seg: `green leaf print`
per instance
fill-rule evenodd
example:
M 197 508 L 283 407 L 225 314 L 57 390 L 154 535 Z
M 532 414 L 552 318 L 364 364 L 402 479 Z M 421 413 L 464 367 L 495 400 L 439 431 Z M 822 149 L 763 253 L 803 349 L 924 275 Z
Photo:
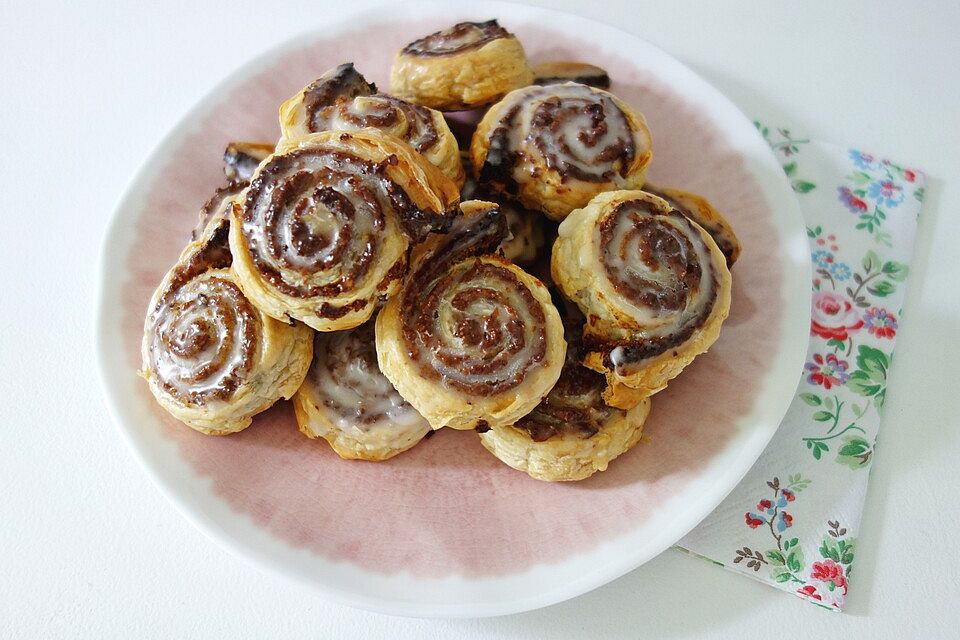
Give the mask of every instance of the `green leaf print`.
M 811 406 L 818 406 L 822 404 L 821 398 L 815 394 L 811 393 L 801 393 L 798 397 L 806 403 Z
M 802 194 L 807 193 L 811 191 L 816 188 L 815 184 L 807 181 L 801 180 L 797 180 L 792 183 L 793 189 L 797 192 Z
M 895 291 L 896 287 L 890 282 L 886 280 L 881 280 L 870 286 L 867 287 L 868 292 L 878 297 L 886 297 Z
M 892 280 L 899 282 L 903 282 L 909 274 L 909 268 L 906 264 L 894 261 L 888 261 L 883 264 L 882 271 L 885 274 Z
M 869 442 L 860 436 L 853 436 L 844 439 L 844 444 L 838 451 L 836 462 L 853 470 L 857 470 L 865 468 L 868 466 L 873 453 Z
M 801 547 L 796 547 L 789 552 L 786 559 L 786 566 L 794 573 L 798 573 L 803 569 L 804 563 L 804 559 Z
M 852 373 L 846 387 L 861 396 L 874 397 L 874 403 L 878 410 L 882 409 L 885 398 L 885 389 L 888 369 L 890 364 L 890 357 L 882 351 L 862 344 L 858 349 L 857 362 L 858 370 Z
M 783 169 L 787 176 L 792 176 L 796 172 L 797 164 L 796 162 L 790 162 L 790 163 L 783 165 Z
M 866 273 L 868 274 L 876 270 L 881 268 L 882 263 L 878 255 L 873 250 L 868 250 L 862 261 L 862 265 Z

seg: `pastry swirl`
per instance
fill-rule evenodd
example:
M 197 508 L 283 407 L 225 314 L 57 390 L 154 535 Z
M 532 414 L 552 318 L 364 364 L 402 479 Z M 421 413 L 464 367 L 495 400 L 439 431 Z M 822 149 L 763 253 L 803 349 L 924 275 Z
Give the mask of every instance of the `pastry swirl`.
M 280 124 L 284 140 L 295 140 L 311 133 L 331 130 L 340 131 L 353 131 L 364 128 L 374 128 L 408 143 L 458 185 L 463 183 L 464 171 L 460 161 L 457 142 L 440 112 L 390 96 L 377 93 L 376 85 L 368 82 L 354 67 L 352 63 L 345 63 L 329 71 L 280 106 Z
M 377 303 L 395 293 L 407 269 L 407 253 L 411 237 L 421 237 L 429 230 L 449 223 L 445 216 L 458 200 L 457 187 L 405 143 L 367 129 L 351 133 L 331 132 L 312 134 L 294 143 L 285 143 L 259 166 L 240 206 L 234 206 L 230 242 L 236 276 L 246 295 L 267 314 L 280 320 L 299 319 L 320 332 L 353 328 L 370 318 Z
M 559 316 L 544 285 L 518 267 L 500 257 L 488 254 L 499 245 L 506 231 L 502 215 L 494 204 L 472 201 L 463 204 L 464 217 L 456 222 L 450 233 L 424 248 L 417 258 L 417 266 L 400 294 L 388 302 L 377 318 L 377 350 L 381 368 L 402 395 L 437 429 L 446 425 L 458 429 L 471 429 L 479 424 L 496 425 L 509 424 L 530 411 L 551 388 L 560 373 L 565 345 Z
M 555 220 L 561 220 L 573 209 L 584 206 L 598 193 L 615 189 L 638 188 L 642 185 L 652 156 L 650 135 L 642 116 L 610 93 L 583 85 L 570 82 L 556 85 L 526 87 L 512 92 L 489 110 L 475 131 L 471 144 L 472 165 L 479 181 L 490 188 L 517 197 L 525 207 L 541 211 Z
M 301 324 L 288 325 L 266 316 L 245 297 L 230 270 L 231 257 L 226 248 L 227 221 L 222 218 L 218 226 L 213 226 L 185 249 L 176 265 L 168 272 L 152 298 L 146 319 L 142 347 L 142 373 L 159 403 L 176 418 L 202 433 L 218 435 L 236 432 L 248 426 L 254 415 L 266 409 L 281 397 L 290 398 L 305 377 L 311 354 L 310 330 Z
M 603 376 L 582 366 L 580 334 L 585 319 L 577 310 L 566 310 L 564 321 L 567 343 L 566 359 L 558 381 L 544 400 L 528 414 L 511 426 L 493 427 L 479 434 L 483 446 L 505 463 L 540 480 L 555 481 L 581 480 L 607 468 L 609 462 L 637 443 L 650 408 L 650 401 L 647 397 L 630 410 L 618 409 L 607 405 L 602 398 L 605 382 Z
M 603 397 L 610 405 L 629 409 L 640 399 L 660 390 L 699 354 L 705 352 L 718 336 L 721 324 L 729 312 L 731 281 L 725 258 L 710 235 L 659 197 L 640 191 L 616 191 L 598 195 L 587 207 L 574 211 L 561 225 L 552 258 L 552 276 L 567 297 L 576 302 L 588 319 L 584 334 L 585 366 L 606 375 L 608 387 Z
M 405 401 L 379 369 L 375 347 L 373 323 L 367 323 L 349 331 L 315 334 L 313 362 L 303 384 L 294 397 L 294 406 L 300 430 L 310 438 L 324 438 L 340 457 L 350 459 L 385 460 L 413 447 L 430 431 L 430 426 L 422 416 Z
M 529 84 L 534 79 L 523 48 L 516 38 L 494 20 L 484 22 L 462 22 L 409 43 L 396 56 L 391 72 L 390 85 L 391 93 L 412 102 L 444 111 L 472 109 L 491 104 L 513 89 Z
M 729 223 L 712 205 L 708 200 L 699 195 L 673 188 L 656 187 L 648 183 L 644 185 L 643 190 L 664 199 L 670 206 L 700 226 L 711 235 L 726 258 L 728 268 L 732 267 L 740 255 L 741 247 L 739 240 Z

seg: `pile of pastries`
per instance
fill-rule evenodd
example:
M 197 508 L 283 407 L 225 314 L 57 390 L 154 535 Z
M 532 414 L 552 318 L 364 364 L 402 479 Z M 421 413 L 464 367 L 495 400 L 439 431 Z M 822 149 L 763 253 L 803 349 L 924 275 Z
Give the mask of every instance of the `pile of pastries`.
M 230 143 L 224 157 L 228 182 L 204 205 L 190 242 L 157 288 L 146 314 L 141 373 L 163 409 L 199 432 L 216 435 L 238 432 L 279 399 L 292 399 L 301 432 L 323 439 L 344 459 L 385 460 L 411 448 L 437 428 L 470 431 L 495 457 L 535 478 L 552 481 L 585 479 L 638 442 L 654 395 L 717 339 L 730 305 L 731 268 L 741 248 L 729 224 L 703 197 L 645 182 L 653 155 L 651 136 L 642 114 L 606 90 L 611 82 L 602 68 L 558 61 L 532 68 L 518 39 L 494 21 L 456 25 L 410 43 L 395 56 L 388 93 L 382 93 L 350 63 L 338 65 L 279 106 L 281 136 L 277 144 Z

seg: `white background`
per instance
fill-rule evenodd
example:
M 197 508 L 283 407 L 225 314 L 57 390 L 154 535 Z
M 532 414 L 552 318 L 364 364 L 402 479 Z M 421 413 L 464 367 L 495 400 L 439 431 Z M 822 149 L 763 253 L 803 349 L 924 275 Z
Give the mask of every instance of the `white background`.
M 164 133 L 217 81 L 254 55 L 298 33 L 321 26 L 327 14 L 364 9 L 370 2 L 249 2 L 90 3 L 18 2 L 0 3 L 0 250 L 0 394 L 0 638 L 289 637 L 369 638 L 718 637 L 956 637 L 960 634 L 958 512 L 960 290 L 957 275 L 960 218 L 960 3 L 948 2 L 622 2 L 535 1 L 623 27 L 664 48 L 714 83 L 748 114 L 794 125 L 818 138 L 858 146 L 927 170 L 929 180 L 880 447 L 876 455 L 848 613 L 837 615 L 672 550 L 609 586 L 548 609 L 498 619 L 441 621 L 392 618 L 325 603 L 306 588 L 261 573 L 223 551 L 190 526 L 148 481 L 110 423 L 95 371 L 92 318 L 98 252 L 103 230 L 127 182 Z

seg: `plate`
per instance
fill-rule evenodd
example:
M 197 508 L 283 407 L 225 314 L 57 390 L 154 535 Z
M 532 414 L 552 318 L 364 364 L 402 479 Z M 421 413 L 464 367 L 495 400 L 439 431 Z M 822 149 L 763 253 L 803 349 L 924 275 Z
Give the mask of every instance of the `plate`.
M 481 10 L 413 2 L 335 22 L 258 57 L 223 82 L 177 124 L 140 170 L 115 213 L 103 243 L 97 338 L 103 385 L 117 425 L 151 477 L 190 520 L 237 555 L 311 585 L 332 600 L 381 612 L 420 616 L 486 616 L 531 610 L 581 594 L 636 568 L 676 542 L 710 512 L 748 471 L 774 433 L 792 398 L 804 359 L 809 312 L 809 259 L 804 226 L 794 195 L 776 160 L 749 120 L 718 92 L 676 60 L 642 40 L 612 27 L 552 11 L 489 1 Z M 703 193 L 725 213 L 741 237 L 745 251 L 734 269 L 733 306 L 719 341 L 655 398 L 643 441 L 604 472 L 580 483 L 543 484 L 505 466 L 486 452 L 472 434 L 442 430 L 411 451 L 385 463 L 343 462 L 322 442 L 308 440 L 298 432 L 289 403 L 276 405 L 241 434 L 220 438 L 204 436 L 174 421 L 156 403 L 137 373 L 143 318 L 150 295 L 185 243 L 202 203 L 223 179 L 219 157 L 228 141 L 277 139 L 277 105 L 328 68 L 351 59 L 367 77 L 385 86 L 393 53 L 410 40 L 463 19 L 482 20 L 492 16 L 518 35 L 532 61 L 574 58 L 603 66 L 613 79 L 612 91 L 645 113 L 655 142 L 651 181 Z

